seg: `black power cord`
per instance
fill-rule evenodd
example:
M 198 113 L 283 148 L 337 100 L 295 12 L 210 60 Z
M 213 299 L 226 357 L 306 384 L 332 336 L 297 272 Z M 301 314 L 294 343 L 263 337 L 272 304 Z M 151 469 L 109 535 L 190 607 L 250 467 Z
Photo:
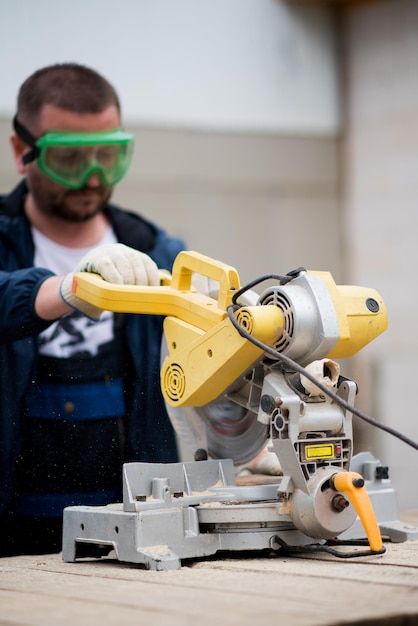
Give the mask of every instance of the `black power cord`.
M 361 411 L 343 399 L 319 381 L 308 371 L 292 359 L 283 354 L 253 337 L 239 324 L 234 314 L 237 310 L 243 306 L 237 302 L 238 298 L 244 293 L 256 285 L 270 279 L 278 280 L 282 286 L 294 278 L 305 268 L 299 268 L 285 275 L 275 274 L 267 274 L 260 277 L 242 287 L 233 294 L 232 301 L 234 303 L 227 308 L 227 313 L 231 322 L 241 336 L 251 342 L 265 352 L 294 370 L 302 374 L 314 384 L 325 394 L 338 405 L 371 425 L 382 430 L 399 439 L 416 450 L 418 450 L 418 443 L 393 428 L 383 424 Z

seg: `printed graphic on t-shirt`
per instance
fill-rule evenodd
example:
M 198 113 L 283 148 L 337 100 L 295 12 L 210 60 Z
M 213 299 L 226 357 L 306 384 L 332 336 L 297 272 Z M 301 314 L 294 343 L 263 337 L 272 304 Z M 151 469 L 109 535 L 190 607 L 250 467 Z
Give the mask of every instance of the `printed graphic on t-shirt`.
M 93 357 L 98 355 L 101 347 L 113 340 L 113 314 L 108 311 L 104 311 L 98 321 L 93 321 L 75 311 L 54 323 L 40 335 L 40 339 L 39 350 L 42 355 L 51 357 L 62 358 L 91 356 Z

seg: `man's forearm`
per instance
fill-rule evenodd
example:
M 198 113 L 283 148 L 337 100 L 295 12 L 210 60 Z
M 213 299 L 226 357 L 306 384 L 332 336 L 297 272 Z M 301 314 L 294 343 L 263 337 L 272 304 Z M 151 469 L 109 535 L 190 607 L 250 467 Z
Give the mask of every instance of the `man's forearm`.
M 53 320 L 59 318 L 73 310 L 72 308 L 63 301 L 60 295 L 60 285 L 63 278 L 62 276 L 52 276 L 44 281 L 38 291 L 35 301 L 35 311 L 39 317 L 45 320 Z

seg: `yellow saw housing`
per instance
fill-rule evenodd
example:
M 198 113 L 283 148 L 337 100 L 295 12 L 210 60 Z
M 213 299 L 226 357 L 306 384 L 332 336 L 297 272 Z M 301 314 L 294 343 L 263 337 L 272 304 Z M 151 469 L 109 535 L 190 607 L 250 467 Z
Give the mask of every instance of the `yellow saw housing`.
M 117 312 L 165 316 L 164 331 L 167 342 L 168 353 L 161 370 L 161 388 L 166 401 L 173 406 L 202 406 L 218 398 L 226 389 L 263 356 L 264 351 L 239 333 L 229 318 L 227 311 L 234 294 L 240 287 L 238 273 L 234 268 L 195 252 L 181 252 L 174 262 L 172 275 L 161 271 L 161 285 L 156 287 L 111 284 L 92 273 L 78 273 L 74 275 L 73 292 L 75 296 L 101 309 Z M 291 297 L 289 309 L 278 306 L 247 306 L 238 308 L 234 314 L 239 325 L 250 335 L 267 346 L 277 347 L 285 334 L 289 335 L 289 345 L 297 338 L 292 336 L 292 329 L 302 328 L 306 355 L 311 355 L 315 358 L 343 358 L 352 356 L 387 328 L 387 314 L 382 298 L 374 289 L 350 286 L 337 286 L 329 272 L 304 272 L 304 282 L 295 285 L 299 291 L 293 302 Z M 197 291 L 192 284 L 193 274 L 198 274 L 217 282 L 219 286 L 217 299 Z M 287 285 L 280 286 L 279 290 L 287 297 L 293 285 L 292 281 Z M 293 326 L 288 327 L 291 313 Z

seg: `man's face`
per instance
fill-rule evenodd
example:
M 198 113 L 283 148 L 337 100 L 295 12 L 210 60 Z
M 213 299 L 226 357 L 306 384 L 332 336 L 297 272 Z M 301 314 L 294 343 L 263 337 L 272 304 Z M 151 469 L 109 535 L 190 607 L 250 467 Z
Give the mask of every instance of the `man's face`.
M 88 220 L 100 213 L 112 194 L 112 187 L 106 186 L 98 173 L 92 174 L 83 187 L 76 190 L 72 190 L 53 181 L 41 171 L 35 162 L 26 165 L 27 184 L 35 206 L 42 214 L 69 222 L 80 222 Z M 120 125 L 119 113 L 115 105 L 110 106 L 100 113 L 94 114 L 80 114 L 61 109 L 52 105 L 45 105 L 41 112 L 35 132 L 38 138 L 48 131 L 57 130 L 71 132 L 97 132 L 117 129 Z

